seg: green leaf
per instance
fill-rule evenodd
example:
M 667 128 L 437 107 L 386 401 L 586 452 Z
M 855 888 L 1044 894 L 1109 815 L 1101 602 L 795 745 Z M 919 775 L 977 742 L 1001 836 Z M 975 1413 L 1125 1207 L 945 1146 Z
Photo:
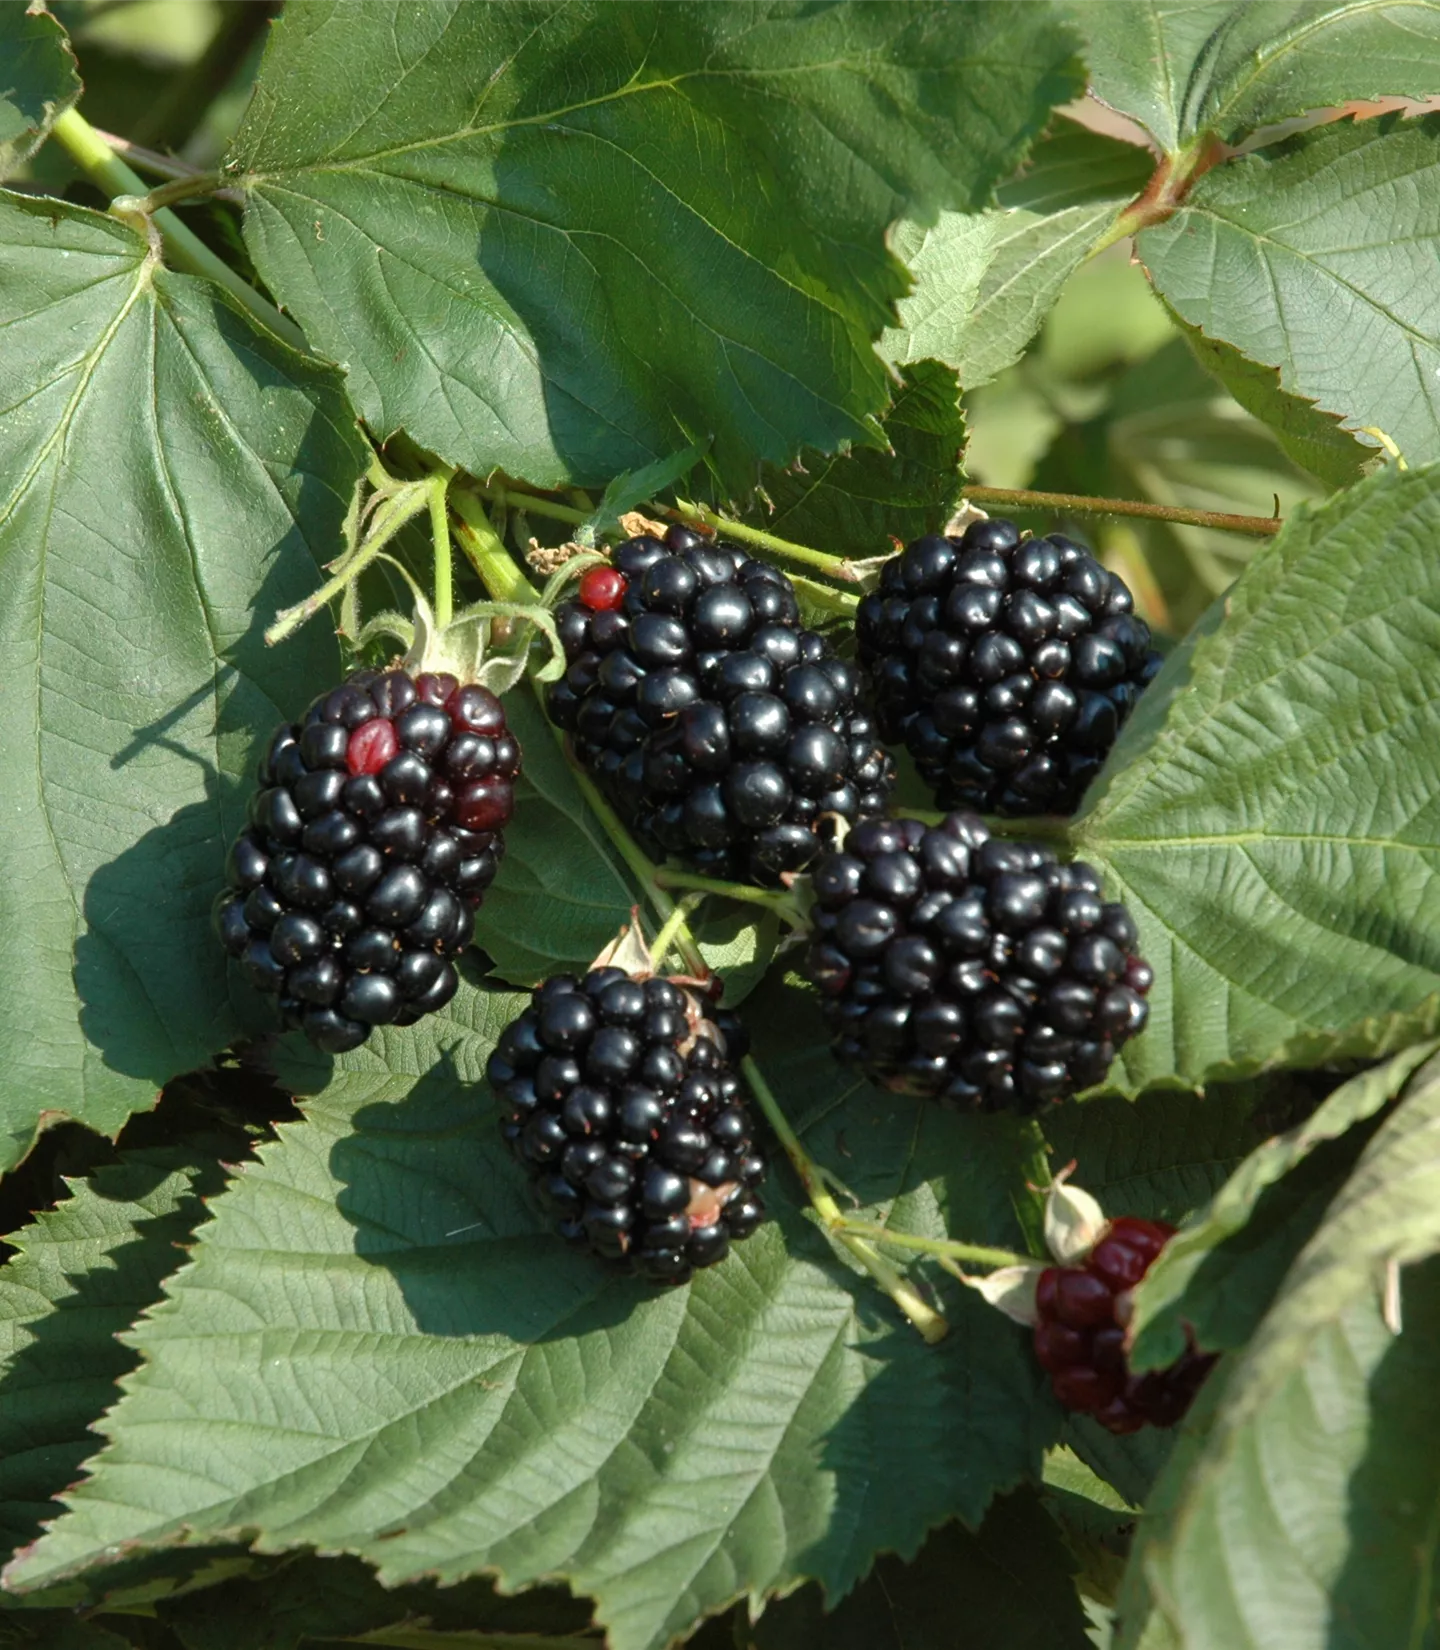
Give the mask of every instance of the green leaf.
M 136 1640 L 124 1635 L 130 1623 L 88 1621 L 78 1619 L 70 1611 L 45 1611 L 9 1613 L 0 1622 L 0 1647 L 7 1650 L 75 1650 L 134 1650 Z
M 1243 1084 L 1201 1094 L 1164 1089 L 1151 1090 L 1132 1101 L 1109 1095 L 1058 1109 L 1042 1123 L 1052 1162 L 1057 1167 L 1075 1161 L 1074 1183 L 1098 1198 L 1108 1216 L 1132 1215 L 1176 1223 L 1215 1194 L 1263 1137 L 1253 1115 L 1253 1096 Z
M 1433 0 L 1328 0 L 1264 0 L 1248 5 L 1233 5 L 1207 45 L 1184 100 L 1184 123 L 1189 132 L 1215 132 L 1230 143 L 1260 127 L 1328 106 L 1389 97 L 1432 97 L 1440 78 L 1440 6 Z
M 1341 429 L 1338 418 L 1321 412 L 1311 403 L 1284 390 L 1276 370 L 1247 359 L 1239 351 L 1192 328 L 1185 327 L 1186 338 L 1201 364 L 1221 381 L 1237 402 L 1272 430 L 1282 449 L 1292 461 L 1333 488 L 1347 487 L 1361 477 L 1365 463 L 1374 457 L 1374 449 L 1361 443 Z
M 578 531 L 581 541 L 593 543 L 596 535 L 616 530 L 621 516 L 670 487 L 698 463 L 704 451 L 705 443 L 695 442 L 683 450 L 635 471 L 627 472 L 612 479 L 606 487 L 599 506 Z M 589 540 L 583 538 L 587 528 L 591 536 Z
M 135 1150 L 71 1186 L 72 1196 L 7 1240 L 17 1251 L 0 1270 L 0 1544 L 7 1553 L 38 1536 L 42 1522 L 60 1513 L 55 1497 L 71 1483 L 96 1444 L 91 1427 L 117 1398 L 117 1381 L 137 1364 L 137 1356 L 115 1338 L 159 1297 L 162 1280 L 182 1262 L 182 1249 L 203 1214 L 202 1198 L 220 1190 L 225 1176 L 203 1141 L 189 1145 Z
M 443 1589 L 428 1583 L 401 1589 L 384 1589 L 368 1567 L 354 1559 L 301 1556 L 283 1562 L 273 1573 L 230 1581 L 159 1603 L 158 1614 L 188 1650 L 293 1650 L 318 1640 L 357 1639 L 381 1645 L 430 1644 L 460 1650 L 600 1650 L 602 1639 L 587 1632 L 589 1607 L 554 1589 L 538 1589 L 515 1598 L 500 1597 L 491 1582 L 478 1580 Z
M 882 1555 L 868 1579 L 827 1613 L 821 1591 L 813 1585 L 772 1604 L 742 1641 L 749 1650 L 955 1650 L 957 1617 L 963 1608 L 965 1650 L 1088 1650 L 1083 1612 L 1071 1578 L 1072 1562 L 1034 1492 L 1019 1492 L 996 1501 L 980 1530 L 973 1533 L 952 1522 L 933 1534 L 912 1563 Z
M 62 1519 L 8 1574 L 11 1587 L 30 1588 L 103 1563 L 120 1544 L 149 1550 L 185 1532 L 195 1546 L 246 1536 L 268 1553 L 308 1546 L 365 1557 L 388 1587 L 429 1575 L 445 1584 L 492 1569 L 507 1590 L 554 1578 L 595 1599 L 614 1650 L 663 1645 L 730 1603 L 817 1579 L 838 1600 L 885 1550 L 911 1557 L 931 1527 L 957 1514 L 977 1523 L 994 1493 L 1035 1474 L 1058 1421 L 1020 1328 L 948 1281 L 940 1291 L 954 1327 L 949 1342 L 929 1348 L 798 1210 L 788 1170 L 777 1162 L 764 1191 L 775 1219 L 687 1287 L 661 1292 L 612 1274 L 551 1236 L 497 1137 L 495 1112 L 478 1080 L 486 1052 L 521 1000 L 463 988 L 431 1032 L 387 1030 L 338 1063 L 332 1083 L 218 1201 L 193 1257 L 133 1339 L 145 1360 L 105 1425 L 110 1442 Z M 778 1092 L 801 1102 L 809 1149 L 854 1177 L 856 1193 L 905 1227 L 1013 1245 L 1026 1136 L 1014 1118 L 961 1117 L 861 1087 L 829 1058 L 811 997 L 784 989 L 768 993 L 753 1021 L 758 1057 Z
M 1440 241 L 1440 116 L 1396 124 L 1392 119 L 1327 126 L 1217 168 L 1202 177 L 1173 217 L 1140 233 L 1136 246 L 1160 293 L 1185 322 L 1279 372 L 1283 389 L 1339 417 L 1346 428 L 1379 427 L 1414 464 L 1440 456 L 1440 294 L 1432 277 Z
M 1412 1265 L 1440 1248 L 1440 1066 L 1433 1061 L 1411 1084 L 1285 1279 L 1278 1300 L 1245 1350 L 1229 1355 L 1200 1401 L 1157 1489 L 1121 1602 L 1122 1645 L 1137 1643 L 1153 1606 L 1185 1650 L 1319 1650 L 1342 1635 L 1355 1644 L 1421 1643 L 1418 1626 L 1429 1621 L 1438 1546 L 1434 1510 L 1440 1491 L 1436 1454 L 1415 1444 L 1440 1426 L 1435 1370 L 1440 1360 L 1440 1264 L 1432 1259 L 1405 1276 L 1402 1334 L 1387 1329 L 1381 1307 L 1386 1265 Z
M 858 448 L 835 458 L 807 454 L 804 466 L 786 471 L 767 466 L 762 486 L 774 509 L 762 523 L 773 534 L 857 560 L 889 553 L 892 537 L 905 540 L 941 530 L 955 510 L 962 484 L 961 456 L 966 436 L 955 372 L 935 361 L 918 361 L 902 369 L 902 382 L 881 424 L 889 452 Z
M 424 446 L 480 475 L 498 466 L 538 484 L 596 483 L 710 436 L 716 474 L 739 493 L 754 484 L 757 460 L 788 464 L 802 448 L 874 441 L 888 383 L 871 346 L 905 288 L 902 268 L 884 246 L 885 229 L 901 214 L 983 205 L 1058 104 L 1081 89 L 1070 33 L 1048 5 L 857 4 L 819 10 L 802 5 L 606 4 L 402 7 L 344 0 L 292 9 L 276 27 L 231 164 L 247 194 L 246 237 L 263 278 L 321 351 L 345 363 L 356 402 L 377 432 L 403 427 Z
M 997 189 L 997 200 L 1003 208 L 1022 208 L 1045 216 L 1079 206 L 1132 198 L 1143 190 L 1154 170 L 1154 157 L 1147 148 L 1094 131 L 1060 115 L 1032 150 L 1019 174 Z
M 1198 4 L 1191 0 L 1087 0 L 1072 11 L 1089 38 L 1092 86 L 1103 102 L 1141 122 L 1168 153 L 1203 131 L 1232 144 L 1261 127 L 1332 105 L 1391 96 L 1424 98 L 1433 94 L 1440 69 L 1440 10 L 1432 0 L 1388 0 L 1358 6 L 1350 0 L 1229 0 Z
M 1189 1323 L 1206 1349 L 1242 1345 L 1269 1297 L 1255 1288 L 1255 1250 L 1266 1245 L 1265 1222 L 1257 1234 L 1251 1225 L 1268 1189 L 1303 1165 L 1316 1148 L 1339 1139 L 1388 1104 L 1438 1045 L 1431 1039 L 1339 1086 L 1309 1119 L 1283 1135 L 1267 1139 L 1246 1158 L 1195 1219 L 1174 1237 L 1136 1291 L 1131 1326 L 1133 1367 L 1164 1367 L 1185 1350 L 1184 1324 Z M 1279 1272 L 1283 1272 L 1310 1233 L 1302 1229 L 1300 1236 L 1281 1250 Z M 1320 1189 L 1322 1211 L 1335 1187 L 1323 1176 Z M 1243 1245 L 1229 1241 L 1244 1233 Z M 1266 1255 L 1266 1271 L 1276 1264 Z
M 1433 770 L 1440 744 L 1440 706 L 1428 688 L 1440 635 L 1440 563 L 1430 550 L 1440 536 L 1440 466 L 1408 472 L 1386 469 L 1316 510 L 1301 508 L 1256 557 L 1234 589 L 1171 656 L 1125 728 L 1074 832 L 1077 855 L 1102 869 L 1111 897 L 1124 899 L 1141 927 L 1141 950 L 1157 970 L 1150 1025 L 1122 1054 L 1127 1087 L 1171 1077 L 1198 1084 L 1210 1076 L 1392 1052 L 1434 1029 L 1440 983 L 1440 930 L 1435 921 L 1440 824 Z
M 1023 176 L 999 191 L 1005 209 L 972 215 L 946 211 L 931 227 L 906 220 L 892 232 L 892 246 L 910 264 L 916 288 L 900 305 L 900 325 L 887 330 L 879 348 L 897 365 L 931 356 L 956 368 L 967 391 L 985 384 L 1018 359 L 1053 307 L 1066 280 L 1083 261 L 1105 227 L 1146 182 L 1153 162 L 1147 152 L 1062 121 L 1040 144 Z
M 0 7 L 0 72 L 4 78 L 0 88 L 0 180 L 11 176 L 45 140 L 55 118 L 75 103 L 80 91 L 80 82 L 64 30 L 52 16 L 16 3 Z
M 499 976 L 511 984 L 532 986 L 554 973 L 587 965 L 624 925 L 639 896 L 581 792 L 554 733 L 533 697 L 522 690 L 506 698 L 507 720 L 524 751 L 524 766 L 517 787 L 517 815 L 524 828 L 509 831 L 501 870 L 478 915 L 476 943 L 494 958 Z
M 1238 0 L 1148 0 L 1141 6 L 1130 0 L 1087 0 L 1071 6 L 1071 14 L 1086 34 L 1092 91 L 1100 100 L 1141 124 L 1165 152 L 1175 152 L 1195 130 L 1185 115 L 1186 96 L 1215 40 L 1223 36 L 1226 25 L 1242 9 Z M 1256 11 L 1292 10 L 1289 5 L 1276 5 L 1274 0 L 1242 0 Z
M 361 460 L 361 444 L 334 375 L 258 333 L 206 284 L 161 270 L 133 230 L 60 201 L 0 200 L 0 382 L 11 389 L 0 435 L 0 642 L 12 686 L 0 773 L 7 802 L 0 825 L 0 966 L 9 982 L 0 1011 L 0 1051 L 9 1081 L 0 1119 L 0 1169 L 25 1153 L 42 1113 L 66 1114 L 111 1133 L 171 1075 L 194 1068 L 235 1033 L 223 958 L 208 929 L 228 841 L 244 821 L 240 782 L 257 742 L 337 673 L 335 646 L 322 625 L 269 653 L 260 632 L 276 609 L 309 593 L 319 560 L 333 556 Z

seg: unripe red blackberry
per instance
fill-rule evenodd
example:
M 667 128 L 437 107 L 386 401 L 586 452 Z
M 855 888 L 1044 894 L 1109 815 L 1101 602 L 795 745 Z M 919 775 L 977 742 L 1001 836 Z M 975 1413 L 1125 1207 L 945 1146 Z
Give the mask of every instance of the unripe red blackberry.
M 504 1031 L 486 1069 L 489 1083 L 503 1107 L 502 1132 L 567 1240 L 656 1281 L 677 1283 L 726 1257 L 730 1243 L 752 1233 L 765 1213 L 757 1189 L 765 1171 L 732 1061 L 743 1055 L 743 1035 L 735 1019 L 710 1009 L 689 982 L 632 975 L 618 967 L 597 967 L 581 979 L 558 975 L 538 987 L 525 1011 Z
M 1153 972 L 1135 952 L 1138 930 L 1122 904 L 1103 902 L 1097 873 L 1083 863 L 1061 864 L 1042 846 L 993 838 L 978 815 L 957 811 L 934 828 L 912 819 L 868 820 L 851 829 L 841 849 L 822 855 L 811 876 L 816 905 L 805 973 L 818 988 L 837 1054 L 893 1088 L 939 1095 L 968 1108 L 1030 1111 L 1103 1081 L 1120 1045 L 1144 1027 Z
M 892 765 L 859 698 L 859 676 L 818 634 L 802 628 L 794 588 L 783 572 L 678 525 L 659 538 L 638 535 L 615 549 L 610 567 L 590 569 L 581 581 L 578 600 L 562 604 L 555 616 L 568 661 L 566 676 L 548 691 L 548 709 L 629 829 L 656 860 L 672 855 L 707 875 L 772 885 L 810 862 L 831 819 L 850 821 L 883 809 L 892 781 Z
M 495 693 L 444 674 L 357 670 L 341 686 L 314 699 L 300 723 L 278 728 L 259 767 L 249 826 L 230 850 L 227 891 L 216 901 L 216 923 L 222 942 L 256 987 L 279 995 L 282 1018 L 330 1053 L 358 1047 L 376 1024 L 408 1025 L 448 1002 L 459 983 L 452 959 L 472 940 L 475 913 L 504 853 L 503 827 L 511 817 L 521 754 Z
M 1045 1268 L 1036 1284 L 1034 1342 L 1037 1360 L 1050 1376 L 1054 1395 L 1065 1408 L 1090 1415 L 1115 1434 L 1134 1432 L 1145 1425 L 1171 1427 L 1183 1416 L 1216 1359 L 1190 1349 L 1167 1369 L 1134 1374 L 1127 1367 L 1124 1342 L 1132 1292 L 1176 1230 L 1168 1224 L 1129 1217 L 1114 1219 L 1080 1265 Z
M 1072 813 L 1098 770 L 1140 692 L 1160 668 L 1147 625 L 1134 616 L 1130 590 L 1085 548 L 1060 535 L 1023 539 L 1013 522 L 981 519 L 955 539 L 933 535 L 916 540 L 885 565 L 878 590 L 862 600 L 855 619 L 860 658 L 871 680 L 881 733 L 890 743 L 904 741 L 941 807 L 967 806 L 993 814 Z

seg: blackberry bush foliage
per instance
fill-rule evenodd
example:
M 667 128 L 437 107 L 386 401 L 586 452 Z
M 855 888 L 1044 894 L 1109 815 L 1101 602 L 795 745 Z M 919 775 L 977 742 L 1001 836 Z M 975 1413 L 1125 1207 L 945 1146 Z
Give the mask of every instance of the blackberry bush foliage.
M 874 722 L 858 698 L 858 674 L 817 633 L 802 627 L 794 586 L 777 568 L 680 525 L 660 539 L 642 533 L 616 548 L 610 568 L 593 568 L 556 615 L 570 667 L 548 694 L 550 714 L 575 740 L 576 751 L 641 844 L 658 860 L 671 854 L 697 870 L 721 878 L 773 884 L 811 862 L 829 825 L 881 811 L 892 783 L 891 762 L 876 741 Z
M 979 815 L 956 811 L 934 828 L 916 820 L 868 821 L 850 831 L 841 850 L 824 855 L 814 870 L 815 937 L 806 962 L 807 975 L 819 989 L 838 1058 L 858 1065 L 892 1088 L 937 1095 L 966 1107 L 1029 1111 L 1103 1081 L 1120 1046 L 1144 1028 L 1153 971 L 1135 951 L 1139 931 L 1123 904 L 1103 900 L 1099 876 L 1087 864 L 1062 864 L 1043 846 L 992 837 Z
M 745 1051 L 744 1035 L 734 1015 L 717 1014 L 688 981 L 633 975 L 607 965 L 577 978 L 558 974 L 536 990 L 531 1005 L 506 1029 L 489 1061 L 488 1080 L 505 1108 L 501 1132 L 531 1177 L 562 1238 L 658 1282 L 677 1283 L 726 1258 L 731 1242 L 749 1236 L 764 1215 L 758 1188 L 765 1171 L 733 1062 Z
M 1434 283 L 1439 127 L 1440 33 L 1432 0 L 1225 0 L 1136 8 L 1033 2 L 380 1 L 176 7 L 0 5 L 0 625 L 8 687 L 0 763 L 0 1512 L 14 1631 L 46 1645 L 301 1642 L 443 1639 L 621 1650 L 942 1642 L 1053 1647 L 1410 1645 L 1432 1625 L 1437 1374 L 1440 1066 L 1440 309 Z
M 891 742 L 904 742 L 941 807 L 967 806 L 999 814 L 1069 813 L 1075 811 L 1140 693 L 1160 667 L 1147 625 L 1134 615 L 1131 592 L 1085 548 L 1060 534 L 1028 538 L 1009 520 L 974 520 L 958 538 L 930 535 L 916 540 L 883 568 L 879 589 L 861 601 L 855 620 L 860 653 L 873 684 L 882 733 Z
M 335 1054 L 359 1046 L 376 1024 L 408 1025 L 449 1003 L 459 983 L 453 961 L 474 936 L 474 914 L 499 868 L 521 755 L 495 693 L 445 674 L 363 669 L 311 703 L 301 722 L 278 728 L 260 765 L 248 829 L 234 842 L 228 861 L 229 890 L 217 901 L 216 924 L 222 942 L 255 987 L 278 995 L 281 1017 L 322 1049 Z

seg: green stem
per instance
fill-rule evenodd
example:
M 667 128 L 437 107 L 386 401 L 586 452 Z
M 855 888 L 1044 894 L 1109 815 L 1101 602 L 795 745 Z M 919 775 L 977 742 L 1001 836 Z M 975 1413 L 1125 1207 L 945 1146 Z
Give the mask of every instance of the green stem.
M 177 269 L 213 280 L 222 287 L 257 323 L 294 348 L 308 355 L 310 349 L 300 329 L 252 289 L 170 210 L 163 208 L 148 215 L 162 237 L 167 258 Z M 52 130 L 54 136 L 89 180 L 112 197 L 145 197 L 145 182 L 120 159 L 99 134 L 74 108 L 57 117 Z
M 173 203 L 198 197 L 211 196 L 222 186 L 218 174 L 211 172 L 178 177 L 146 194 L 136 210 L 146 215 L 152 215 L 157 211 Z
M 936 1257 L 943 1257 L 971 1264 L 998 1268 L 1003 1266 L 1028 1264 L 1033 1257 L 1008 1250 L 947 1239 L 933 1239 L 914 1234 L 899 1232 L 883 1225 L 860 1221 L 840 1214 L 841 1229 L 855 1235 Z
M 946 1318 L 929 1305 L 864 1236 L 855 1231 L 822 1182 L 813 1161 L 805 1151 L 768 1084 L 751 1056 L 741 1061 L 741 1072 L 787 1155 L 808 1198 L 829 1235 L 842 1246 L 865 1268 L 915 1326 L 928 1344 L 936 1344 L 950 1332 Z
M 455 537 L 493 598 L 508 601 L 537 600 L 537 592 L 507 551 L 484 510 L 473 495 L 484 490 L 469 485 L 454 489 L 451 495 L 451 507 L 459 519 Z
M 763 907 L 772 911 L 793 928 L 805 928 L 808 920 L 791 894 L 725 881 L 666 866 L 656 870 L 655 877 L 661 887 L 693 890 Z
M 443 632 L 451 622 L 453 614 L 453 558 L 446 497 L 451 472 L 444 468 L 432 476 L 428 499 L 434 559 L 434 610 L 437 629 Z
M 491 486 L 473 481 L 467 484 L 466 490 L 479 498 L 505 505 L 516 504 L 530 513 L 578 526 L 588 519 L 587 513 L 544 497 L 510 488 Z
M 675 906 L 660 928 L 651 947 L 651 954 L 657 969 L 663 970 L 666 956 L 671 946 L 677 944 L 681 928 L 688 927 L 690 917 L 707 896 L 702 892 L 695 892 L 688 895 Z
M 1257 538 L 1271 537 L 1282 529 L 1284 523 L 1279 517 L 1267 518 L 1211 512 L 1138 501 L 1018 489 L 968 486 L 963 489 L 964 499 L 979 505 L 994 505 L 1011 508 L 1061 511 L 1070 513 L 1136 517 L 1220 530 Z
M 321 610 L 329 601 L 352 585 L 355 580 L 382 552 L 402 526 L 425 509 L 430 488 L 410 483 L 384 501 L 377 511 L 366 538 L 353 555 L 348 556 L 330 579 L 303 602 L 281 612 L 265 634 L 266 644 L 273 645 L 282 641 Z
M 688 522 L 709 526 L 728 537 L 766 550 L 785 559 L 818 568 L 837 580 L 852 583 L 859 581 L 850 561 L 781 538 L 762 530 L 720 515 L 704 506 L 677 498 L 672 512 Z

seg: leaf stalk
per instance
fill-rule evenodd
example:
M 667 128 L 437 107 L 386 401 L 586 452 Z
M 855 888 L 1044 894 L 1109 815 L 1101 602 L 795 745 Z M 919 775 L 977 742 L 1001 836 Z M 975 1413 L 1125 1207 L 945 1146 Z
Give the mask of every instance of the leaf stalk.
M 1277 534 L 1285 524 L 1280 517 L 1261 517 L 1213 512 L 1132 500 L 1094 497 L 1075 494 L 966 485 L 962 496 L 975 504 L 1099 515 L 1127 516 L 1220 530 L 1255 538 L 1265 538 Z
M 208 247 L 169 208 L 141 214 L 154 223 L 161 236 L 166 256 L 176 269 L 213 280 L 260 326 L 301 353 L 312 354 L 303 334 L 297 326 L 265 300 Z M 88 179 L 111 197 L 147 197 L 144 181 L 113 151 L 99 132 L 73 108 L 57 117 L 51 132 Z

